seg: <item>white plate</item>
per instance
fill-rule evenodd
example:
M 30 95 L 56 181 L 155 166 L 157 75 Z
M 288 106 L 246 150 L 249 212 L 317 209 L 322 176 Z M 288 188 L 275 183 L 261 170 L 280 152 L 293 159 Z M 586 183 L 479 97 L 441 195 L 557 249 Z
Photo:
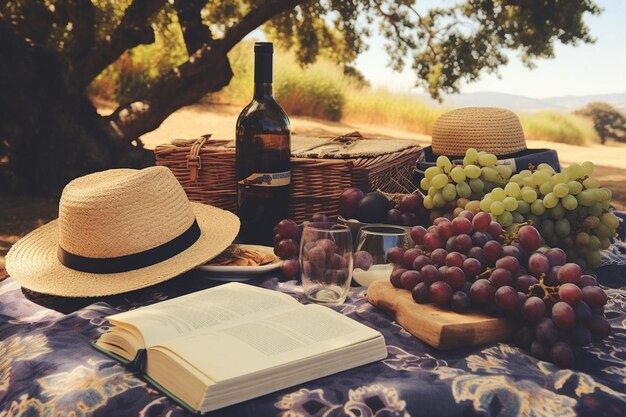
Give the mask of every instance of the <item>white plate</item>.
M 257 266 L 230 266 L 212 265 L 204 264 L 195 268 L 210 273 L 209 278 L 222 281 L 242 281 L 251 279 L 253 275 L 258 275 L 279 268 L 281 264 L 280 259 L 274 262 L 269 264 Z M 273 248 L 265 246 L 257 245 L 237 244 L 238 247 L 253 250 L 264 253 L 273 253 Z

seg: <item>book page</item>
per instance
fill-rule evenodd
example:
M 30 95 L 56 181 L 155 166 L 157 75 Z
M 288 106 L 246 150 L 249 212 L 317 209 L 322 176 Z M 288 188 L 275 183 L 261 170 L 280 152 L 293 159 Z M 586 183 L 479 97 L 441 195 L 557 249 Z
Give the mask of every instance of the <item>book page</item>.
M 375 338 L 382 337 L 379 332 L 326 307 L 318 305 L 307 305 L 300 309 L 280 313 L 247 323 L 240 323 L 231 326 L 225 325 L 204 334 L 180 340 L 172 340 L 153 348 L 167 350 L 177 355 L 215 382 L 237 377 L 307 358 Z
M 179 338 L 202 332 L 208 329 L 228 322 L 260 317 L 300 306 L 298 301 L 286 294 L 241 283 L 226 284 L 126 312 L 107 317 L 109 321 L 115 325 L 126 323 L 138 329 L 141 333 L 146 347 L 174 338 Z

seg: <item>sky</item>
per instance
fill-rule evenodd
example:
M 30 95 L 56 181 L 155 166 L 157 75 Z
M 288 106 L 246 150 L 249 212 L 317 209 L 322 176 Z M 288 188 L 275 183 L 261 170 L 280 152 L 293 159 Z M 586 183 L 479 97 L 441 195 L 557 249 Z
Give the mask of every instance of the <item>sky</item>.
M 577 46 L 566 46 L 559 43 L 555 44 L 555 58 L 535 60 L 536 68 L 531 69 L 524 67 L 515 51 L 509 55 L 509 63 L 499 70 L 500 78 L 494 74 L 485 74 L 476 82 L 461 86 L 461 93 L 468 93 L 484 91 L 523 95 L 535 98 L 544 98 L 558 96 L 621 93 L 626 92 L 626 0 L 596 0 L 596 4 L 605 10 L 598 16 L 585 15 L 584 19 L 590 30 L 591 35 L 597 39 L 595 44 L 581 44 Z M 384 50 L 385 39 L 380 36 L 374 36 L 370 41 L 370 49 L 356 59 L 356 66 L 374 86 L 387 88 L 399 92 L 422 92 L 414 88 L 415 76 L 411 71 L 410 62 L 402 73 L 396 73 L 386 66 L 387 56 Z

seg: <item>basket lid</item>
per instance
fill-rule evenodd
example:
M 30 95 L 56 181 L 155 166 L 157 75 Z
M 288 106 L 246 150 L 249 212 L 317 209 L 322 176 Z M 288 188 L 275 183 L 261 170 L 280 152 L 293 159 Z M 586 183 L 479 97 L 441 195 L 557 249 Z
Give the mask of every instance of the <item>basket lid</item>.
M 365 138 L 356 131 L 346 135 L 334 138 L 330 137 L 315 137 L 296 135 L 292 136 L 291 150 L 292 156 L 306 158 L 351 158 L 374 157 L 399 152 L 406 149 L 419 147 L 415 140 Z
M 451 155 L 455 156 L 464 155 L 467 149 L 471 147 L 481 151 L 485 151 L 497 155 L 511 154 L 526 149 L 525 136 L 518 116 L 510 110 L 493 107 L 467 107 L 453 110 L 444 114 L 438 118 L 433 127 L 432 138 L 432 148 L 434 153 L 438 155 Z

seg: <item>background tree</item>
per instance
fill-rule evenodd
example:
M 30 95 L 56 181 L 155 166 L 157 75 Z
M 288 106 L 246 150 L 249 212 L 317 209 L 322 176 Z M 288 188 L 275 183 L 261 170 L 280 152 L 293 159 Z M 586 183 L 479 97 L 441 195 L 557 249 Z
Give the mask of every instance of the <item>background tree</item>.
M 457 92 L 461 83 L 476 80 L 482 72 L 494 72 L 507 61 L 506 50 L 517 50 L 527 65 L 532 66 L 534 59 L 554 56 L 554 43 L 574 44 L 593 41 L 583 20 L 585 13 L 598 14 L 600 9 L 590 0 L 548 0 L 541 2 L 518 0 L 464 0 L 425 11 L 416 8 L 416 0 L 321 0 L 113 0 L 0 0 L 0 185 L 11 189 L 39 193 L 55 193 L 69 180 L 85 173 L 112 167 L 127 166 L 139 167 L 154 163 L 151 153 L 143 149 L 139 136 L 156 128 L 172 112 L 226 86 L 232 77 L 227 53 L 248 34 L 259 27 L 282 45 L 293 50 L 303 65 L 313 62 L 322 50 L 331 50 L 333 59 L 348 65 L 367 47 L 367 39 L 372 31 L 380 31 L 388 40 L 387 50 L 391 65 L 396 71 L 410 64 L 416 73 L 416 84 L 425 87 L 435 99 L 443 92 Z M 187 55 L 139 91 L 134 99 L 123 103 L 109 116 L 100 116 L 86 95 L 87 88 L 96 77 L 128 51 L 140 45 L 154 43 L 164 21 L 180 25 Z
M 624 115 L 612 106 L 606 103 L 598 102 L 594 102 L 589 104 L 584 108 L 576 111 L 576 113 L 589 118 L 593 121 L 594 127 L 600 139 L 601 144 L 605 144 L 607 139 L 612 139 L 621 142 L 626 142 L 626 119 Z

